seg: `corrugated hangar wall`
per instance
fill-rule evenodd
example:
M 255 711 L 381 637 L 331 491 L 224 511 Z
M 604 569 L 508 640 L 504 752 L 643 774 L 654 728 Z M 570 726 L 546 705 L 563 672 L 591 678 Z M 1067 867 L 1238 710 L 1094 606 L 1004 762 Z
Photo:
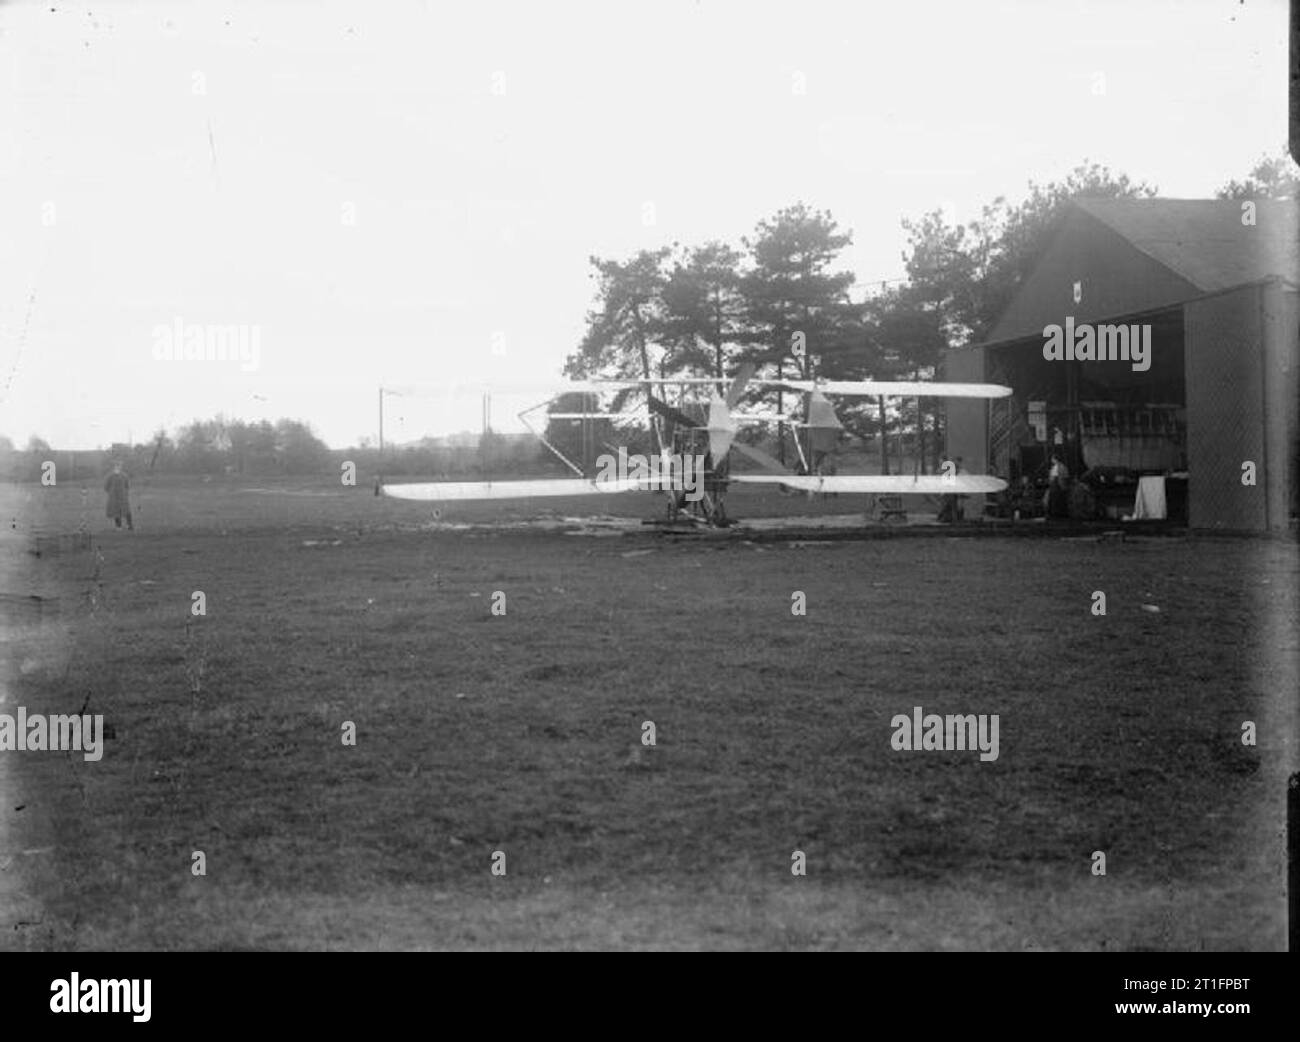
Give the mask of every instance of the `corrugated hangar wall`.
M 1242 484 L 1242 464 L 1250 460 L 1260 469 L 1264 459 L 1261 303 L 1257 286 L 1189 302 L 1184 308 L 1189 484 L 1189 522 L 1192 528 L 1264 529 L 1266 516 L 1262 474 L 1254 488 Z
M 1185 304 L 1190 523 L 1193 528 L 1259 531 L 1285 529 L 1289 523 L 1294 487 L 1297 394 L 1296 371 L 1296 294 L 1275 283 L 1245 287 Z M 1255 465 L 1255 485 L 1243 484 L 1243 467 L 1247 462 Z
M 1268 458 L 1268 519 L 1270 529 L 1288 528 L 1299 511 L 1300 473 L 1300 293 L 1279 283 L 1273 283 L 1262 288 L 1264 343 L 1266 450 Z

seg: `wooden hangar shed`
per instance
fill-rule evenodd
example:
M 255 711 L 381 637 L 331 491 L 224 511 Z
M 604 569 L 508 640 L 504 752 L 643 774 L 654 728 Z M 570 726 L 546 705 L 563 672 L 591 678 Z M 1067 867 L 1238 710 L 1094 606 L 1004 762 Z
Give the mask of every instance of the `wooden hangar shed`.
M 1039 260 L 984 343 L 947 352 L 943 378 L 953 381 L 988 381 L 1013 387 L 1010 399 L 948 402 L 947 449 L 971 473 L 994 472 L 1027 492 L 1043 485 L 1054 454 L 1077 476 L 1109 491 L 1109 517 L 1128 516 L 1141 476 L 1160 475 L 1169 486 L 1169 517 L 1199 529 L 1262 531 L 1287 529 L 1297 518 L 1300 319 L 1300 205 L 1293 201 L 1078 200 L 1069 205 Z

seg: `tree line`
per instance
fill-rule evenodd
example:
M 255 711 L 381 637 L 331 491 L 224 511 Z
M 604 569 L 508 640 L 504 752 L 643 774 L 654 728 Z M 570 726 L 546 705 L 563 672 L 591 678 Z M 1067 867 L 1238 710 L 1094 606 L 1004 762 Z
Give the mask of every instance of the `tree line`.
M 116 458 L 134 472 L 217 475 L 227 473 L 258 475 L 323 473 L 333 458 L 331 450 L 315 435 L 307 423 L 291 419 L 252 422 L 219 416 L 205 420 L 195 420 L 180 427 L 174 435 L 161 428 L 149 441 L 132 445 L 116 444 L 105 450 L 74 453 L 89 468 L 92 457 L 101 457 L 104 465 Z M 20 452 L 7 438 L 0 437 L 0 470 L 17 479 L 39 470 L 42 460 L 66 455 L 34 435 Z
M 60 474 L 82 479 L 107 472 L 113 462 L 122 462 L 130 475 L 188 475 L 253 477 L 339 475 L 342 462 L 351 461 L 362 475 L 428 476 L 469 480 L 483 475 L 514 476 L 539 472 L 560 473 L 564 470 L 553 458 L 539 459 L 540 448 L 532 434 L 480 433 L 466 441 L 463 435 L 425 438 L 413 443 L 386 447 L 382 454 L 370 439 L 345 449 L 330 449 L 304 421 L 289 419 L 251 422 L 219 416 L 182 425 L 174 435 L 160 429 L 149 441 L 133 444 L 117 443 L 106 449 L 61 451 L 35 435 L 19 450 L 8 437 L 0 436 L 0 480 L 39 481 L 43 463 L 54 460 Z

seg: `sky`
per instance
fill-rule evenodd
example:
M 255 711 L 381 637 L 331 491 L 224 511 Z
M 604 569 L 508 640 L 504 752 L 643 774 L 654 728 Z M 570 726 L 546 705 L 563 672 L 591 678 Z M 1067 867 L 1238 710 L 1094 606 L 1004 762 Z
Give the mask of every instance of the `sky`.
M 479 428 L 482 398 L 460 383 L 557 381 L 594 300 L 589 256 L 620 258 L 673 242 L 738 241 L 761 220 L 798 200 L 829 211 L 854 240 L 841 259 L 863 285 L 901 277 L 906 239 L 900 221 L 939 207 L 963 222 L 996 197 L 1022 198 L 1029 182 L 1059 179 L 1086 158 L 1155 185 L 1166 198 L 1206 198 L 1286 142 L 1286 0 L 1167 2 L 792 2 L 492 3 L 118 2 L 77 4 L 51 0 L 0 5 L 0 432 L 21 446 L 34 433 L 58 448 L 104 447 L 200 418 L 303 419 L 333 448 L 377 436 L 379 386 L 441 388 L 388 403 L 389 437 Z M 493 397 L 493 426 L 521 430 L 512 414 L 539 395 Z M 233 358 L 185 358 L 184 342 L 225 335 Z

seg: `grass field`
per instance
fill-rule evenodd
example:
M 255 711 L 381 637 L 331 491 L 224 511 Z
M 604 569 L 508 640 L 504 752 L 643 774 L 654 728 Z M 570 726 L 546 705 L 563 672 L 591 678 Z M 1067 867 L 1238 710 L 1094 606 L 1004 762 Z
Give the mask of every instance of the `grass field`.
M 1284 781 L 1296 767 L 1297 549 L 1293 542 L 1182 537 L 1120 540 L 939 537 L 839 542 L 664 537 L 648 531 L 446 527 L 446 522 L 593 512 L 591 501 L 463 508 L 431 527 L 429 508 L 350 489 L 229 479 L 138 488 L 134 534 L 108 528 L 98 487 L 0 486 L 4 524 L 0 592 L 46 597 L 44 614 L 10 607 L 0 666 L 0 711 L 102 713 L 113 734 L 99 763 L 60 753 L 0 752 L 0 923 L 7 948 L 465 948 L 1278 949 L 1285 946 Z M 890 719 L 919 705 L 927 712 L 999 714 L 1000 754 L 894 751 Z M 854 499 L 820 504 L 772 495 L 733 500 L 733 513 L 847 513 Z M 600 500 L 600 512 L 633 517 L 658 513 L 652 496 Z M 78 529 L 84 514 L 94 545 L 83 551 L 36 539 Z M 792 851 L 806 852 L 807 876 L 791 875 Z M 1090 614 L 1094 590 L 1106 592 L 1107 615 Z M 1258 746 L 1242 745 L 1244 720 L 1256 722 Z M 193 592 L 205 593 L 206 616 L 190 616 Z M 791 615 L 793 592 L 806 594 L 807 616 Z M 642 722 L 654 721 L 657 745 L 642 746 Z M 193 851 L 205 853 L 206 876 L 191 874 Z M 491 874 L 493 851 L 505 852 L 506 875 Z M 492 615 L 493 592 L 505 593 L 506 615 Z M 1106 853 L 1106 875 L 1091 872 L 1096 850 Z

